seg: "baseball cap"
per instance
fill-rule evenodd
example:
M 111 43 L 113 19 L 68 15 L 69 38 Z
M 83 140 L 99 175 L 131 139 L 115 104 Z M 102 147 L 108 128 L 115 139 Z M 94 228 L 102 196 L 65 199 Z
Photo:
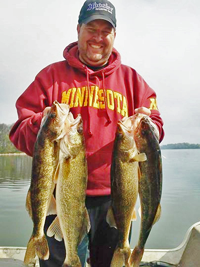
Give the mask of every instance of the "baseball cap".
M 94 20 L 98 19 L 102 19 L 107 21 L 111 23 L 114 28 L 116 28 L 116 15 L 115 8 L 112 3 L 106 0 L 98 0 L 96 1 L 92 0 L 89 0 L 85 1 L 81 9 L 79 16 L 78 23 L 81 24 L 83 23 L 86 24 Z

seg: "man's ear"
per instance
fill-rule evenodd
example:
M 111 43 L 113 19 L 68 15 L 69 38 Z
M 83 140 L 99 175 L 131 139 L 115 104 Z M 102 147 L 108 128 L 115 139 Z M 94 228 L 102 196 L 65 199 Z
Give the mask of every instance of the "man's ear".
M 80 24 L 78 24 L 77 27 L 77 32 L 79 35 L 80 29 Z

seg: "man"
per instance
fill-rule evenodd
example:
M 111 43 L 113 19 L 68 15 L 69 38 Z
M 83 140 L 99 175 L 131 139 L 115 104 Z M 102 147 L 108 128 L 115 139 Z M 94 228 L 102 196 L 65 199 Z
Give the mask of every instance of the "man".
M 89 237 L 89 246 L 91 266 L 96 267 L 109 267 L 118 236 L 117 230 L 109 227 L 106 221 L 106 216 L 110 201 L 110 174 L 111 158 L 117 122 L 125 116 L 130 116 L 136 113 L 145 113 L 151 117 L 159 134 L 160 142 L 164 136 L 162 120 L 156 104 L 156 94 L 135 70 L 125 65 L 121 64 L 120 55 L 113 47 L 116 34 L 116 26 L 115 7 L 108 1 L 104 0 L 90 1 L 85 2 L 80 12 L 77 29 L 78 41 L 69 45 L 64 51 L 64 61 L 58 62 L 44 68 L 36 77 L 34 81 L 19 98 L 16 103 L 19 119 L 14 125 L 10 133 L 10 138 L 17 148 L 31 156 L 33 155 L 33 148 L 43 115 L 47 113 L 54 100 L 69 104 L 70 110 L 76 118 L 78 114 L 82 115 L 88 166 L 88 182 L 86 204 L 90 217 L 91 229 L 88 235 L 79 247 L 79 255 L 84 266 L 87 248 L 87 242 Z M 40 266 L 62 266 L 65 256 L 65 250 L 63 242 L 58 242 L 53 238 L 48 238 L 50 250 L 50 258 L 46 261 L 40 261 Z M 46 222 L 45 228 L 46 230 L 53 220 L 52 216 L 48 216 Z

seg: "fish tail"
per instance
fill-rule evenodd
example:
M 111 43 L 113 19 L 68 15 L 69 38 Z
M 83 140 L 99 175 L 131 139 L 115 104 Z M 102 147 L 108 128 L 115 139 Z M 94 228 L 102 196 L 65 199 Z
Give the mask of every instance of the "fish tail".
M 78 255 L 76 255 L 72 258 L 74 259 L 70 259 L 66 258 L 62 266 L 63 267 L 82 267 L 82 265 Z
M 28 243 L 24 259 L 25 266 L 26 265 L 34 261 L 36 254 L 35 248 L 34 241 L 33 239 L 30 239 L 29 243 Z
M 139 267 L 140 263 L 141 262 L 144 251 L 144 248 L 140 248 L 137 246 L 136 246 L 133 251 L 129 260 L 129 267 Z
M 131 252 L 130 247 L 123 248 L 119 248 L 118 246 L 114 252 L 110 267 L 120 267 L 124 266 L 125 263 L 125 266 L 129 267 L 129 265 L 128 261 L 131 254 Z
M 31 237 L 31 238 L 28 243 L 24 259 L 24 263 L 27 264 L 33 262 L 36 255 L 41 259 L 46 260 L 49 258 L 49 249 L 47 241 L 45 236 L 40 237 L 42 238 Z
M 38 239 L 35 243 L 36 253 L 40 259 L 47 260 L 49 257 L 49 249 L 46 237 L 43 234 L 42 238 Z

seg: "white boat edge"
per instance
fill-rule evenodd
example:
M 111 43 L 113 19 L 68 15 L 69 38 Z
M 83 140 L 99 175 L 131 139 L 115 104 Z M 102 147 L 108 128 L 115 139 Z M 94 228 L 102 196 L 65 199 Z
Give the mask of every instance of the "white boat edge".
M 199 251 L 200 243 L 200 221 L 191 226 L 188 230 L 182 243 L 177 247 L 173 249 L 145 249 L 144 256 L 143 254 L 142 262 L 164 262 L 175 266 L 184 267 L 198 267 L 200 262 L 200 255 Z M 0 267 L 5 267 L 7 266 L 11 267 L 24 266 L 23 261 L 26 249 L 26 247 L 0 247 Z M 29 265 L 31 267 L 38 267 L 39 265 L 37 258 L 34 263 Z M 12 264 L 13 261 L 13 266 Z

